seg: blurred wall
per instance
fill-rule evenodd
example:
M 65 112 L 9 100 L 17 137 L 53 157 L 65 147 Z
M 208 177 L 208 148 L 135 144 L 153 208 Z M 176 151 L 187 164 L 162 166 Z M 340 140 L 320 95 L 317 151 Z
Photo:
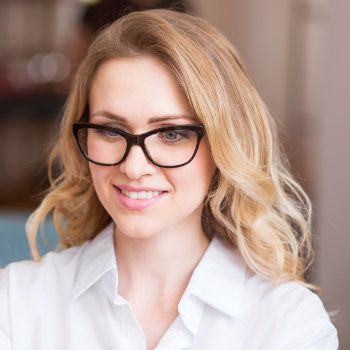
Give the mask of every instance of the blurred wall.
M 222 0 L 215 2 L 208 0 L 193 0 L 197 13 L 218 27 L 229 37 L 239 50 L 258 89 L 278 122 L 282 123 L 287 134 L 280 134 L 295 172 L 313 200 L 314 210 L 314 244 L 316 251 L 316 259 L 312 272 L 312 280 L 326 290 L 322 297 L 328 311 L 339 311 L 334 320 L 340 339 L 340 349 L 350 349 L 350 255 L 347 250 L 350 245 L 350 231 L 348 222 L 350 187 L 349 183 L 350 165 L 350 123 L 349 92 L 350 70 L 350 23 L 348 19 L 350 11 L 350 2 L 345 0 Z
M 238 49 L 246 64 L 250 75 L 263 98 L 268 101 L 273 113 L 280 118 L 285 118 L 286 100 L 288 53 L 288 0 L 221 0 L 217 2 L 206 0 L 194 0 L 196 12 L 202 17 L 206 19 L 225 33 L 232 42 Z
M 350 180 L 350 107 L 349 89 L 350 75 L 350 24 L 349 20 L 350 8 L 350 2 L 346 0 L 338 0 L 326 3 L 325 23 L 322 35 L 322 44 L 320 55 L 320 95 L 318 101 L 320 130 L 318 134 L 318 145 L 319 149 L 317 163 L 317 205 L 316 209 L 318 234 L 319 236 L 317 268 L 317 281 L 326 288 L 325 300 L 330 309 L 339 311 L 336 321 L 340 333 L 342 349 L 350 349 L 350 256 L 349 252 L 350 242 L 349 214 Z

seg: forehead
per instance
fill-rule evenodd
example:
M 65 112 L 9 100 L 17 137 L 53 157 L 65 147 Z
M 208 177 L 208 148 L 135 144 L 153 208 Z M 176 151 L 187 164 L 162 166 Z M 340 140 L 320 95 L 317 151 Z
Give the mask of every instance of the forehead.
M 98 68 L 91 85 L 89 99 L 90 115 L 102 110 L 128 118 L 132 122 L 141 122 L 148 118 L 166 115 L 192 115 L 191 109 L 183 93 L 171 72 L 167 67 L 155 58 L 142 56 L 135 58 L 121 58 L 109 60 L 105 62 Z

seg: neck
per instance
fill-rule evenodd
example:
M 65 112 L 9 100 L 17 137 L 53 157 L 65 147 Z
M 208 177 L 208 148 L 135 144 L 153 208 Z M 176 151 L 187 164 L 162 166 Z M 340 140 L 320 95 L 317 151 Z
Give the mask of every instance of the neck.
M 121 233 L 116 230 L 115 235 L 115 249 L 117 258 L 119 281 L 118 289 L 120 294 L 125 296 L 130 295 L 133 291 L 144 290 L 146 286 L 152 286 L 152 294 L 159 298 L 173 293 L 172 291 L 182 294 L 188 283 L 190 277 L 192 273 L 208 246 L 209 240 L 200 226 L 195 229 L 193 227 L 189 229 L 173 230 L 160 233 L 151 237 L 141 238 L 130 237 Z

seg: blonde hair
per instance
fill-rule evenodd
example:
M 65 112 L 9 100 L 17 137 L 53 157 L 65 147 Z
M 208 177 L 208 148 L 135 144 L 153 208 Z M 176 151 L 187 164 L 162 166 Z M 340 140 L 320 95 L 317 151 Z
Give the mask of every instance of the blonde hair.
M 92 44 L 76 75 L 65 108 L 58 141 L 51 154 L 49 171 L 51 186 L 40 206 L 31 216 L 26 227 L 33 256 L 36 260 L 40 259 L 36 246 L 36 235 L 40 224 L 49 213 L 53 212 L 54 223 L 60 237 L 60 243 L 65 247 L 79 245 L 97 235 L 111 220 L 96 196 L 92 183 L 87 162 L 80 154 L 70 129 L 73 122 L 85 119 L 88 114 L 88 99 L 91 82 L 98 66 L 112 58 L 150 55 L 165 64 L 173 74 L 192 108 L 194 114 L 204 126 L 217 169 L 212 181 L 203 209 L 202 220 L 204 230 L 209 237 L 215 234 L 221 236 L 232 244 L 252 270 L 267 279 L 278 281 L 296 280 L 303 281 L 303 273 L 311 260 L 312 252 L 310 240 L 310 203 L 307 196 L 288 171 L 280 155 L 274 123 L 268 111 L 249 78 L 241 58 L 233 46 L 219 31 L 203 20 L 190 15 L 166 10 L 153 10 L 131 13 L 114 22 L 100 33 Z M 61 167 L 60 176 L 53 178 L 52 172 L 54 160 L 59 160 Z

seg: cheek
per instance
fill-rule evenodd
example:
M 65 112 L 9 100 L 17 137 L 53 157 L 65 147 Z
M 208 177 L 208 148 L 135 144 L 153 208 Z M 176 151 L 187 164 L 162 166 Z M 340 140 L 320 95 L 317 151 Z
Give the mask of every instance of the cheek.
M 203 143 L 201 144 L 195 159 L 196 160 L 197 176 L 203 180 L 201 181 L 207 183 L 208 187 L 210 183 L 216 169 L 216 166 L 212 157 L 209 146 L 206 140 L 203 140 Z
M 182 188 L 190 193 L 201 193 L 202 197 L 207 194 L 210 183 L 215 171 L 216 167 L 211 155 L 209 148 L 206 144 L 203 144 L 203 147 L 200 147 L 193 161 L 187 165 L 183 167 L 173 169 L 169 177 L 174 185 L 178 190 Z
M 108 182 L 108 179 L 110 175 L 113 170 L 111 167 L 106 167 L 97 165 L 89 162 L 90 171 L 94 187 L 99 197 L 102 193 L 104 185 Z

